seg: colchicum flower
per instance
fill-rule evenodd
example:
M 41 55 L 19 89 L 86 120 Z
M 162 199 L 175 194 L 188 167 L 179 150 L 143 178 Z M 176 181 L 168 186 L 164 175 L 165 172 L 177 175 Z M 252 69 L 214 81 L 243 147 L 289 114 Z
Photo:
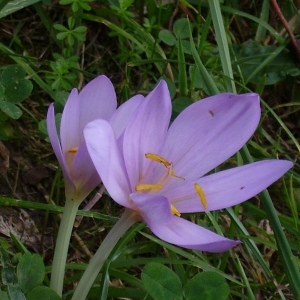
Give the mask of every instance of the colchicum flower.
M 252 93 L 240 95 L 228 93 L 221 94 L 198 101 L 185 109 L 169 127 L 171 112 L 171 99 L 165 81 L 160 81 L 156 88 L 141 102 L 127 126 L 121 140 L 118 141 L 110 124 L 104 120 L 96 120 L 88 124 L 84 131 L 87 148 L 98 173 L 111 197 L 118 203 L 126 208 L 125 212 L 136 221 L 144 221 L 155 235 L 168 242 L 186 248 L 212 252 L 223 252 L 237 245 L 239 241 L 230 240 L 181 217 L 181 213 L 191 213 L 218 210 L 238 204 L 256 195 L 278 179 L 294 165 L 290 162 L 283 160 L 265 160 L 215 173 L 208 173 L 237 152 L 249 139 L 257 127 L 260 117 L 259 95 Z
M 117 137 L 121 136 L 126 126 L 136 109 L 144 98 L 141 94 L 130 99 L 116 110 L 117 103 L 116 96 L 112 83 L 108 78 L 102 75 L 97 77 L 85 86 L 79 94 L 77 89 L 73 89 L 67 101 L 62 114 L 60 128 L 60 134 L 58 135 L 55 122 L 54 106 L 51 104 L 48 110 L 47 119 L 47 127 L 50 140 L 55 153 L 62 169 L 65 182 L 65 188 L 66 200 L 58 235 L 53 260 L 50 287 L 60 295 L 62 295 L 64 277 L 67 254 L 71 234 L 78 207 L 84 199 L 101 181 L 87 150 L 83 135 L 83 128 L 90 122 L 97 119 L 101 119 L 110 122 L 116 136 Z
M 61 166 L 65 181 L 66 198 L 80 202 L 100 183 L 100 179 L 89 156 L 83 136 L 83 128 L 90 122 L 97 119 L 103 119 L 111 122 L 117 136 L 123 132 L 127 123 L 137 106 L 144 97 L 139 95 L 132 98 L 116 110 L 117 104 L 115 90 L 110 80 L 106 76 L 102 75 L 89 82 L 79 93 L 75 87 L 70 94 L 67 101 L 62 114 L 60 128 L 60 134 L 58 135 L 55 121 L 54 104 L 50 105 L 47 116 L 47 127 L 50 140 L 56 156 Z

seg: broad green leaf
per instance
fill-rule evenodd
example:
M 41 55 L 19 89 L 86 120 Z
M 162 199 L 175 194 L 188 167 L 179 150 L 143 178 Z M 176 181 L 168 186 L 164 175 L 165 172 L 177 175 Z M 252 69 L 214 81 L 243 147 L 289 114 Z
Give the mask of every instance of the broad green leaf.
M 3 300 L 10 300 L 8 295 L 6 291 L 4 291 L 0 290 L 0 299 Z
M 8 290 L 9 298 L 12 300 L 27 300 L 25 296 L 22 292 L 19 286 L 15 285 L 10 285 L 8 286 Z
M 5 90 L 4 86 L 0 83 L 0 100 L 3 100 L 4 96 Z
M 237 60 L 236 66 L 238 66 L 242 73 L 244 80 L 252 83 L 259 84 L 261 80 L 265 80 L 265 85 L 273 85 L 285 79 L 287 75 L 294 76 L 300 76 L 300 68 L 294 60 L 293 55 L 285 51 L 285 46 L 281 47 L 268 45 L 266 46 L 252 40 L 249 40 L 240 45 L 236 45 L 233 47 Z
M 61 300 L 62 298 L 53 290 L 48 287 L 43 286 L 39 286 L 30 291 L 26 296 L 27 300 Z
M 5 89 L 5 90 L 4 94 L 7 101 L 11 103 L 18 103 L 26 99 L 30 94 L 32 90 L 33 86 L 31 81 L 25 78 L 26 74 L 25 70 L 20 66 L 18 65 L 13 65 L 8 67 L 3 71 L 2 76 L 2 83 Z
M 172 107 L 173 111 L 177 113 L 178 114 L 182 111 L 187 107 L 193 103 L 191 99 L 188 97 L 178 97 L 180 98 L 176 98 L 172 103 Z
M 2 280 L 0 281 L 2 284 L 7 286 L 7 292 L 9 296 L 9 299 L 14 300 L 26 300 L 26 299 L 19 286 L 16 280 L 15 272 L 15 268 L 13 266 L 11 262 L 11 260 L 7 252 L 4 248 L 0 247 L 0 254 L 2 270 L 1 273 Z
M 161 299 L 168 300 L 178 300 L 182 299 L 182 286 L 179 278 L 172 270 L 161 264 L 157 263 L 150 263 L 145 266 L 141 276 L 142 281 L 148 293 L 156 300 L 163 300 Z
M 185 290 L 185 300 L 197 300 L 201 299 L 210 300 L 226 300 L 229 295 L 229 287 L 224 278 L 219 274 L 215 272 L 203 272 L 193 277 L 187 284 Z
M 3 112 L 9 116 L 14 119 L 19 119 L 21 117 L 22 113 L 22 111 L 14 104 L 10 103 L 6 101 L 0 101 L 0 108 Z
M 187 19 L 185 18 L 181 18 L 183 19 L 179 19 L 176 21 L 175 22 L 173 26 L 173 31 L 176 37 L 179 38 L 184 39 L 189 37 L 189 24 Z
M 45 267 L 42 259 L 39 255 L 26 252 L 21 258 L 17 267 L 17 274 L 19 285 L 23 292 L 27 293 L 28 292 L 42 284 L 45 274 Z
M 160 29 L 159 36 L 158 34 L 160 40 L 164 42 L 166 44 L 170 46 L 174 46 L 176 42 L 176 38 L 174 36 L 169 30 L 163 29 L 161 31 Z

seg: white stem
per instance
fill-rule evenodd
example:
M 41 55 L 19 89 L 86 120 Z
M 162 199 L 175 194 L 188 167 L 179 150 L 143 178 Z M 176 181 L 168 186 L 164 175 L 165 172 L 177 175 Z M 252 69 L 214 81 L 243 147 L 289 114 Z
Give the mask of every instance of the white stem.
M 88 293 L 101 269 L 107 258 L 119 240 L 126 232 L 136 221 L 132 212 L 126 210 L 121 217 L 107 235 L 95 254 L 93 258 L 90 261 L 73 295 L 72 300 L 81 300 L 86 299 Z
M 68 250 L 70 242 L 73 226 L 78 208 L 80 202 L 67 199 L 64 209 L 61 222 L 58 233 L 56 245 L 54 255 L 52 266 L 50 286 L 53 290 L 57 292 L 57 294 L 61 296 L 62 294 L 63 285 L 65 272 L 65 268 Z

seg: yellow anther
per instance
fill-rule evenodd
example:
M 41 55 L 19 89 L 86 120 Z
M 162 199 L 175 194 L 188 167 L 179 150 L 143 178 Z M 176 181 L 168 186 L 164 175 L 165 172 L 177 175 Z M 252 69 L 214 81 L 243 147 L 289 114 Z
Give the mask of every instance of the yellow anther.
M 172 214 L 180 217 L 181 215 L 179 211 L 171 204 L 171 210 Z
M 207 208 L 207 202 L 205 194 L 203 190 L 199 184 L 197 183 L 195 183 L 194 186 L 200 198 L 202 204 L 205 209 Z
M 159 163 L 162 163 L 166 168 L 167 166 L 167 168 L 171 166 L 171 163 L 162 157 L 156 154 L 148 153 L 146 153 L 145 156 L 146 158 L 150 159 Z
M 77 153 L 78 149 L 78 147 L 72 147 L 74 148 L 70 148 L 67 152 L 73 154 Z
M 140 191 L 146 191 L 160 189 L 162 188 L 162 185 L 158 184 L 140 184 L 136 186 L 135 189 L 135 190 L 139 192 Z

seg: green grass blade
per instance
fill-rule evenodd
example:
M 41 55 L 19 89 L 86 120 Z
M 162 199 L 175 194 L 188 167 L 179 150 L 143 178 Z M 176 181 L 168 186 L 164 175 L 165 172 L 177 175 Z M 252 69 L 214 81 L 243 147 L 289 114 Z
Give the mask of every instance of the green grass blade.
M 1 7 L 4 4 L 1 2 L 4 2 L 5 5 L 8 1 L 1 1 L 0 8 L 1 9 L 2 9 L 0 12 L 0 18 L 2 18 L 6 16 L 24 8 L 40 1 L 42 0 L 16 0 L 12 1 L 6 5 L 3 9 Z
M 179 36 L 178 45 L 178 61 L 179 79 L 179 90 L 180 96 L 187 96 L 187 80 L 186 67 L 185 58 L 182 45 L 181 39 Z
M 286 237 L 283 231 L 282 226 L 279 219 L 275 209 L 272 201 L 267 190 L 265 190 L 259 196 L 263 204 L 263 206 L 266 212 L 275 236 L 281 260 L 289 281 L 291 289 L 296 299 L 300 299 L 300 275 L 299 270 Z M 223 70 L 225 75 L 231 67 L 231 63 L 230 58 L 224 55 L 220 57 L 222 61 Z M 248 150 L 246 145 L 242 148 L 241 152 L 246 162 L 254 162 Z M 219 48 L 224 47 L 229 47 L 225 44 L 222 45 L 223 40 L 218 37 L 217 41 Z M 219 2 L 215 0 L 211 1 L 216 5 L 210 8 L 218 10 Z M 216 22 L 218 27 L 221 24 L 219 20 L 217 20 L 215 15 L 215 19 L 213 16 L 213 21 Z M 288 130 L 284 124 L 279 119 L 281 126 L 284 126 L 286 130 Z M 218 15 L 218 19 L 223 16 Z M 210 1 L 210 5 L 212 5 Z
M 0 11 L 6 6 L 9 1 L 10 0 L 2 0 L 0 3 Z
M 235 85 L 233 79 L 233 72 L 232 67 L 230 61 L 231 61 L 230 56 L 227 38 L 226 35 L 223 19 L 221 12 L 220 4 L 219 0 L 212 0 L 208 2 L 210 7 L 210 12 L 211 14 L 217 41 L 220 58 L 223 70 L 225 77 L 225 82 L 227 91 L 236 92 Z
M 64 208 L 63 207 L 54 205 L 41 203 L 15 199 L 6 197 L 0 197 L 0 206 L 10 206 L 26 208 L 33 209 L 45 210 L 46 211 L 62 213 Z M 90 211 L 78 210 L 77 215 L 99 219 L 111 221 L 115 221 L 118 219 L 115 217 L 95 212 Z
M 259 197 L 262 202 L 265 212 L 266 212 L 272 228 L 273 229 L 282 263 L 290 285 L 290 287 L 295 297 L 295 299 L 300 300 L 300 273 L 296 261 L 286 237 L 283 231 L 282 226 L 274 206 L 271 198 L 267 190 L 266 190 L 259 194 Z M 246 146 L 244 146 L 241 151 L 244 158 L 247 162 L 254 162 Z
M 196 48 L 195 43 L 194 43 L 192 34 L 191 27 L 189 28 L 190 34 L 190 41 L 191 51 L 196 65 L 199 70 L 203 80 L 205 84 L 211 95 L 214 95 L 219 93 L 219 91 L 213 79 L 206 68 L 203 64 Z
M 269 18 L 269 0 L 263 0 L 263 2 L 260 16 L 260 20 L 262 20 L 267 23 Z M 255 40 L 259 42 L 263 42 L 265 40 L 267 31 L 265 27 L 260 24 L 259 23 L 257 29 L 256 33 Z
M 261 101 L 265 107 L 266 107 L 269 112 L 270 110 L 270 112 L 280 125 L 285 131 L 286 133 L 294 143 L 297 148 L 297 149 L 300 153 L 300 147 L 299 143 L 292 133 L 280 118 L 274 111 L 265 101 L 261 99 Z

